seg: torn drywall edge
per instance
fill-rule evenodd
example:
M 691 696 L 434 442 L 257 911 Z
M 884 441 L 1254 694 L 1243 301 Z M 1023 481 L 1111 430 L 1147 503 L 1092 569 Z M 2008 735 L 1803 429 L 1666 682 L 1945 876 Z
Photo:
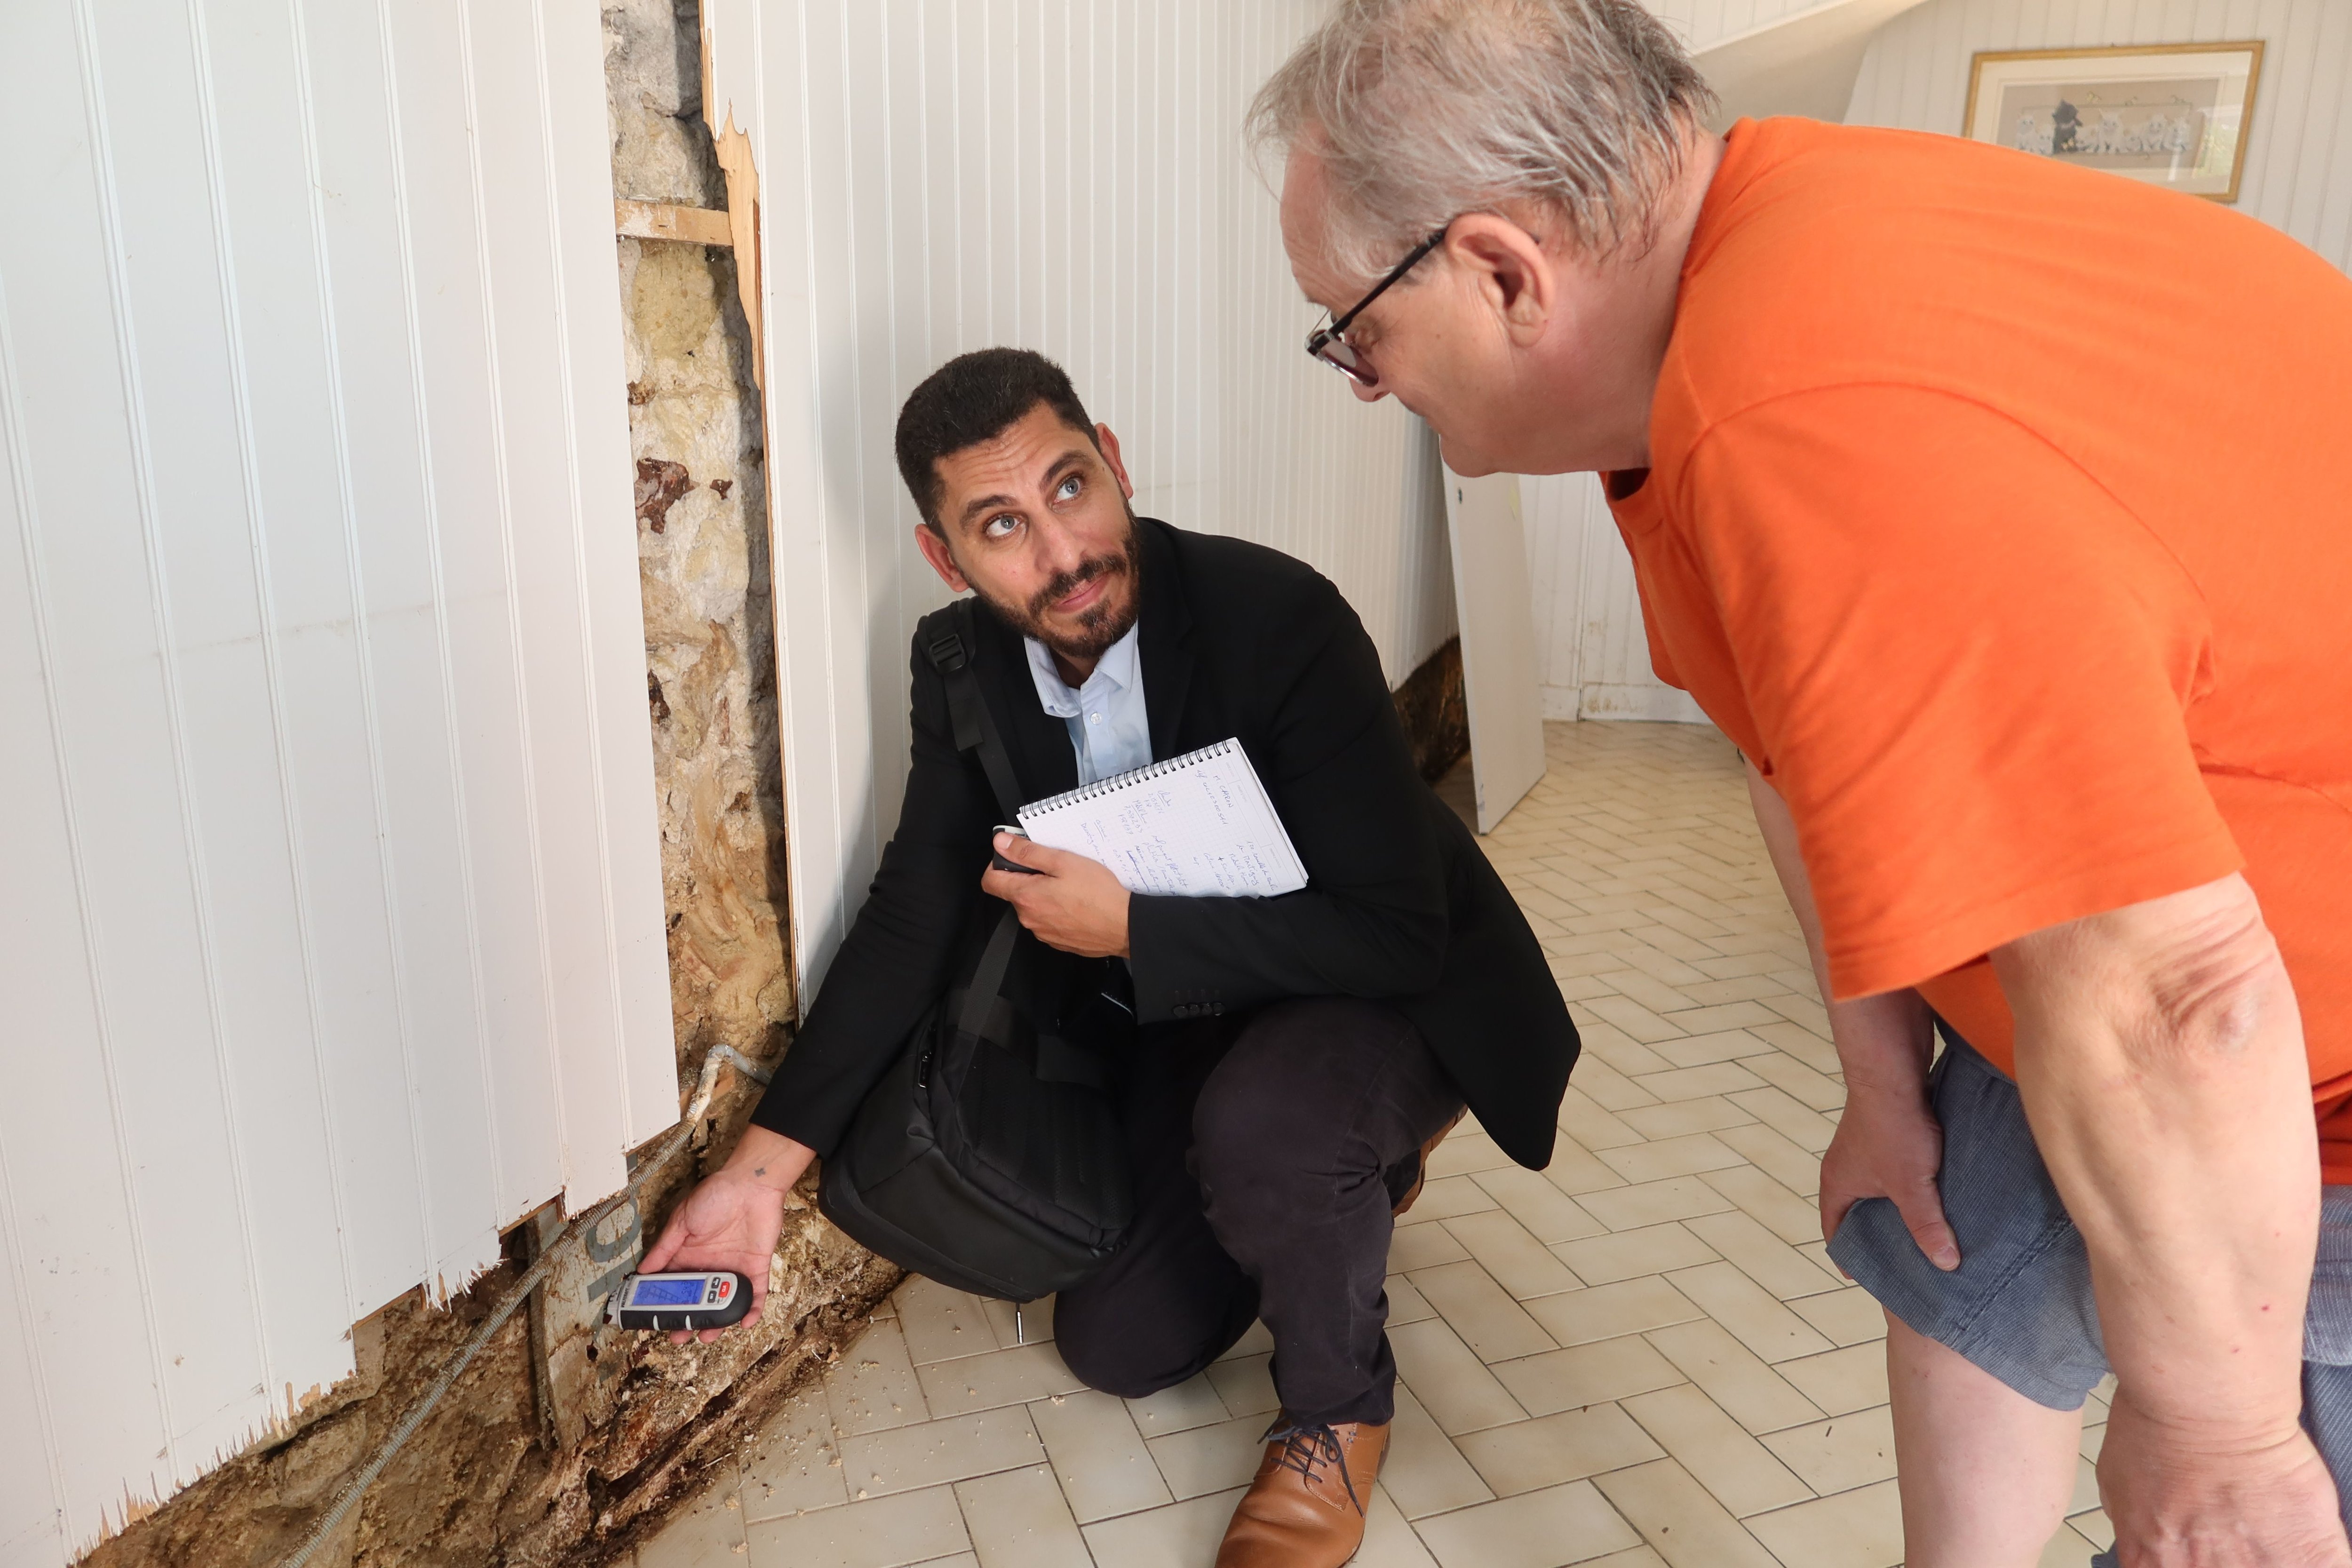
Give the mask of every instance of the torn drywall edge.
M 703 0 L 699 11 L 702 112 L 725 183 L 739 291 L 751 348 L 753 384 L 762 404 L 758 412 L 765 472 L 761 497 L 761 522 L 770 545 L 771 603 L 775 620 L 771 656 L 780 694 L 785 683 L 783 608 L 788 599 L 779 577 L 786 556 L 777 537 L 773 459 L 775 447 L 765 375 L 764 256 L 761 241 L 759 176 L 751 135 L 736 125 L 731 98 L 723 103 L 716 83 L 711 0 Z M 797 927 L 800 907 L 792 891 L 798 882 L 797 872 L 789 877 L 778 905 L 782 938 L 792 979 L 792 1015 L 796 1023 L 806 1003 L 807 982 Z M 791 798 L 790 757 L 781 757 L 787 803 Z M 777 743 L 782 748 L 784 726 L 780 711 Z
M 750 136 L 735 125 L 731 101 L 720 109 L 714 86 L 712 26 L 707 5 L 699 16 L 701 55 L 701 93 L 703 118 L 713 140 L 714 153 L 725 181 L 729 226 L 733 239 L 739 295 L 751 340 L 753 384 L 764 395 L 764 337 L 762 302 L 762 261 L 759 242 L 759 181 Z

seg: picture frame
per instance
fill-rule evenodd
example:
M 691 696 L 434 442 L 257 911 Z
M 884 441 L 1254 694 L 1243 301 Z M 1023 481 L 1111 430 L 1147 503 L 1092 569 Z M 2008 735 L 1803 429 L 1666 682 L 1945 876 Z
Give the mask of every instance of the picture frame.
M 2222 203 L 2237 201 L 2264 49 L 2261 39 L 2230 42 L 1980 52 L 1974 55 L 1962 133 L 1966 137 L 2111 173 Z

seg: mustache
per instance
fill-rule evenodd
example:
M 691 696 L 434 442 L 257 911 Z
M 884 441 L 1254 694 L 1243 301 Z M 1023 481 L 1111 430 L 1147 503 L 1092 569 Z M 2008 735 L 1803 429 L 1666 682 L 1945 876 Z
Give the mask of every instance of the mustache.
M 1097 578 L 1124 574 L 1129 570 L 1125 555 L 1104 555 L 1083 562 L 1076 568 L 1057 574 L 1034 595 L 1028 605 L 1030 618 L 1034 621 L 1040 619 L 1050 606 Z

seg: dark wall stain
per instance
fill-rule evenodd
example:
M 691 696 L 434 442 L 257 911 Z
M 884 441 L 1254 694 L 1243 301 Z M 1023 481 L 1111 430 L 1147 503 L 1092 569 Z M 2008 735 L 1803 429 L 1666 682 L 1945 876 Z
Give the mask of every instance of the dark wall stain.
M 1434 784 L 1470 749 L 1459 637 L 1450 639 L 1428 658 L 1392 694 L 1399 715 L 1423 777 Z
M 638 519 L 656 533 L 665 531 L 667 510 L 695 485 L 684 465 L 658 458 L 639 458 L 636 464 L 635 512 Z

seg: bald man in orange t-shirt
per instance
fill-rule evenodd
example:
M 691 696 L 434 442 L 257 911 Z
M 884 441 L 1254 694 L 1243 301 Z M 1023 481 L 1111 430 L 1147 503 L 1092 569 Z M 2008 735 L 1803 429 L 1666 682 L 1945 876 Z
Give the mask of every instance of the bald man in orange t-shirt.
M 1658 675 L 1689 690 L 1748 757 L 1759 822 L 1814 954 L 1850 1095 L 1821 1184 L 1832 1253 L 1885 1307 L 1910 1568 L 2033 1564 L 2067 1509 L 2084 1394 L 2112 1368 L 2118 1380 L 2099 1462 L 2102 1493 L 2128 1568 L 2351 1564 L 2336 1483 L 2352 1480 L 2352 281 L 2288 238 L 2221 206 L 2111 175 L 1948 138 L 1771 119 L 1705 133 L 1707 92 L 1671 37 L 1627 0 L 1353 0 L 1304 46 L 1259 99 L 1253 129 L 1286 151 L 1283 228 L 1297 280 L 1334 318 L 1308 341 L 1368 400 L 1393 394 L 1433 425 L 1458 471 L 1601 472 L 1635 564 Z

